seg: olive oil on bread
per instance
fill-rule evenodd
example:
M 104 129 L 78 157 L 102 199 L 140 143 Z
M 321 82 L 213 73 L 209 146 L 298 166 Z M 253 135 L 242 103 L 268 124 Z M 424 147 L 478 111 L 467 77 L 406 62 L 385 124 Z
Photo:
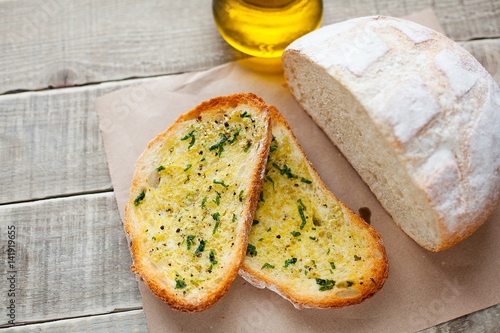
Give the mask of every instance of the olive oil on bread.
M 167 131 L 152 142 L 138 161 L 127 209 L 126 228 L 132 240 L 133 270 L 140 275 L 155 294 L 174 308 L 185 311 L 201 311 L 211 306 L 226 292 L 236 275 L 246 250 L 247 236 L 260 191 L 262 173 L 269 148 L 270 135 L 269 118 L 265 104 L 254 95 L 242 94 L 217 98 L 180 117 Z
M 346 206 L 335 198 L 323 183 L 303 152 L 285 120 L 276 109 L 271 107 L 273 137 L 265 173 L 263 188 L 250 234 L 247 255 L 240 273 L 245 278 L 256 286 L 269 288 L 291 301 L 298 308 L 304 307 L 327 308 L 338 307 L 359 303 L 381 289 L 388 274 L 388 264 L 382 240 L 375 230 L 349 210 Z

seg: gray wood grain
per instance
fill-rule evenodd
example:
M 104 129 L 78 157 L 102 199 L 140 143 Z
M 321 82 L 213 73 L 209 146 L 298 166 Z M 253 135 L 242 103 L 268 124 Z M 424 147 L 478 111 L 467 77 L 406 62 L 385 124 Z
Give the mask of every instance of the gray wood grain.
M 78 1 L 60 0 L 0 0 L 0 92 L 64 87 L 126 79 L 130 80 L 71 88 L 0 96 L 0 234 L 0 257 L 4 258 L 7 250 L 6 227 L 16 225 L 18 302 L 16 321 L 27 325 L 6 329 L 13 332 L 102 332 L 113 331 L 146 332 L 145 317 L 142 309 L 111 313 L 114 309 L 140 309 L 142 303 L 135 279 L 129 268 L 131 260 L 113 194 L 96 114 L 92 111 L 95 98 L 110 91 L 150 81 L 129 78 L 158 76 L 204 69 L 245 57 L 225 44 L 218 34 L 212 21 L 210 0 L 177 1 L 87 0 Z M 402 16 L 432 6 L 446 34 L 470 51 L 500 84 L 500 2 L 495 0 L 434 0 L 412 1 L 377 0 L 343 1 L 325 0 L 324 25 L 359 16 L 376 14 Z M 465 332 L 499 332 L 500 304 L 428 329 L 424 333 Z M 0 286 L 0 301 L 5 299 L 7 283 Z M 6 261 L 2 260 L 0 266 L 2 278 L 7 270 Z M 0 326 L 6 323 L 6 316 L 1 316 Z M 44 200 L 64 196 L 71 197 Z
M 0 204 L 5 203 L 31 200 L 80 193 L 110 191 L 111 183 L 101 136 L 99 131 L 97 115 L 94 110 L 94 102 L 97 97 L 108 92 L 128 86 L 139 84 L 149 80 L 130 80 L 122 82 L 39 92 L 32 92 L 0 96 L 0 166 L 0 183 L 2 187 L 0 194 Z
M 0 195 L 0 203 L 13 202 L 67 194 L 77 192 L 110 190 L 110 180 L 100 135 L 97 125 L 97 115 L 93 111 L 91 102 L 100 91 L 94 87 L 90 89 L 77 89 L 57 92 L 31 93 L 0 96 L 0 157 L 2 168 L 0 172 L 0 183 L 5 188 Z
M 500 37 L 500 22 L 499 18 L 500 2 L 493 0 L 486 1 L 478 0 L 463 1 L 455 0 L 441 0 L 401 1 L 381 0 L 377 1 L 369 0 L 362 0 L 358 1 L 324 1 L 325 10 L 324 19 L 326 23 L 341 21 L 350 18 L 377 14 L 397 17 L 401 17 L 428 8 L 432 8 L 436 14 L 443 29 L 445 34 L 452 39 L 456 41 L 466 41 L 481 38 L 496 38 Z
M 203 69 L 237 58 L 234 52 L 218 35 L 211 14 L 211 2 L 204 0 L 178 1 L 158 1 L 139 2 L 131 0 L 91 1 L 49 0 L 45 2 L 24 0 L 21 6 L 15 1 L 0 1 L 0 44 L 3 50 L 0 62 L 0 91 L 27 89 L 31 90 L 76 85 L 135 77 L 142 77 Z
M 227 45 L 218 34 L 213 21 L 210 1 L 204 0 L 176 1 L 157 1 L 140 2 L 129 0 L 98 1 L 94 0 L 71 1 L 67 0 L 50 0 L 42 2 L 34 0 L 10 1 L 2 0 L 0 4 L 0 44 L 3 52 L 0 61 L 0 92 L 13 91 L 22 89 L 31 90 L 78 85 L 137 77 L 145 77 L 206 69 L 244 56 Z M 379 14 L 395 16 L 403 16 L 428 7 L 433 7 L 447 35 L 453 39 L 463 41 L 472 39 L 500 37 L 500 2 L 493 0 L 473 0 L 465 2 L 456 0 L 421 1 L 366 0 L 354 1 L 324 0 L 324 25 L 358 16 Z
M 0 183 L 4 189 L 0 193 L 0 204 L 82 193 L 109 191 L 112 188 L 97 116 L 94 110 L 94 102 L 97 97 L 115 90 L 156 80 L 152 78 L 120 81 L 102 84 L 45 91 L 14 94 L 0 96 L 0 172 Z M 500 39 L 461 42 L 490 72 L 496 81 L 500 84 Z
M 11 298 L 15 300 L 15 322 L 20 323 L 52 320 L 62 318 L 108 313 L 116 309 L 142 308 L 142 302 L 135 277 L 130 270 L 131 260 L 128 246 L 119 217 L 113 192 L 96 194 L 0 206 L 0 269 L 2 280 L 13 273 L 7 273 L 15 270 L 14 295 L 7 297 L 7 290 L 11 286 L 6 282 L 0 284 L 0 292 L 3 308 Z M 7 266 L 8 226 L 15 226 L 15 262 L 14 267 Z M 9 319 L 3 313 L 0 317 L 0 326 L 7 324 Z
M 0 172 L 0 183 L 3 189 L 0 193 L 0 204 L 80 193 L 99 192 L 111 190 L 111 184 L 97 116 L 94 110 L 94 102 L 97 97 L 118 89 L 156 80 L 152 78 L 120 81 L 102 84 L 45 91 L 14 94 L 0 96 Z M 500 39 L 461 42 L 490 72 L 500 84 Z
M 144 311 L 141 309 L 101 315 L 79 318 L 68 319 L 51 322 L 36 324 L 18 326 L 5 329 L 3 332 L 8 333 L 16 333 L 20 332 L 33 333 L 56 333 L 79 332 L 106 333 L 110 332 L 131 333 L 143 333 L 147 332 L 147 326 Z

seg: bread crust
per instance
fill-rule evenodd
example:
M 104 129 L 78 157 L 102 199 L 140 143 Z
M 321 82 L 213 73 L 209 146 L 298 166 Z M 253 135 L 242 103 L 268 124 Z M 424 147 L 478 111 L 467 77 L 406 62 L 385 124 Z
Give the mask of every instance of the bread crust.
M 436 32 L 412 22 L 384 16 L 375 16 L 353 19 L 323 28 L 292 43 L 283 54 L 285 76 L 295 98 L 339 148 L 377 197 L 382 205 L 400 227 L 422 247 L 435 252 L 450 248 L 468 237 L 484 223 L 500 203 L 500 114 L 500 90 L 492 78 L 473 56 L 450 39 Z M 365 154 L 364 161 L 356 151 L 351 152 L 339 134 L 342 124 L 326 121 L 336 114 L 350 113 L 353 105 L 330 108 L 329 112 L 312 101 L 323 99 L 305 92 L 304 76 L 294 74 L 301 65 L 306 73 L 316 69 L 317 82 L 335 82 L 341 92 L 335 98 L 359 105 L 368 121 L 355 128 L 360 131 L 369 126 L 383 142 L 370 151 L 389 151 L 398 167 L 387 167 L 393 174 L 397 168 L 403 176 L 394 177 L 399 188 L 393 192 L 405 192 L 405 199 L 395 204 L 396 199 L 387 200 L 392 185 L 380 190 L 383 186 L 373 179 L 384 175 L 374 170 Z M 397 207 L 404 207 L 407 211 L 416 206 L 426 215 L 409 217 Z M 370 173 L 377 173 L 375 178 Z
M 383 241 L 380 235 L 368 224 L 361 218 L 350 210 L 344 203 L 340 202 L 326 186 L 312 164 L 307 158 L 305 153 L 286 120 L 274 106 L 269 107 L 273 132 L 280 128 L 285 130 L 293 143 L 294 147 L 300 154 L 310 173 L 313 178 L 313 182 L 322 192 L 340 205 L 345 216 L 347 216 L 349 223 L 354 224 L 366 231 L 369 236 L 365 238 L 374 252 L 380 253 L 375 265 L 371 267 L 365 267 L 365 273 L 373 278 L 370 283 L 358 284 L 349 288 L 355 288 L 357 291 L 356 295 L 341 297 L 334 293 L 325 293 L 320 296 L 317 294 L 312 294 L 303 295 L 300 291 L 301 286 L 297 285 L 291 288 L 279 283 L 271 274 L 267 274 L 263 269 L 258 269 L 249 264 L 247 259 L 243 263 L 239 273 L 243 278 L 256 287 L 261 288 L 267 288 L 275 292 L 292 303 L 297 308 L 336 308 L 343 307 L 360 303 L 376 294 L 383 286 L 389 274 L 389 265 Z M 279 230 L 279 220 L 276 224 Z
M 196 312 L 206 310 L 215 304 L 229 289 L 231 283 L 237 275 L 240 266 L 245 256 L 249 228 L 250 228 L 262 185 L 262 179 L 271 139 L 270 121 L 267 106 L 262 99 L 251 93 L 241 93 L 232 95 L 213 98 L 200 104 L 190 111 L 179 116 L 173 124 L 151 141 L 137 161 L 133 179 L 130 190 L 130 197 L 125 209 L 125 229 L 131 241 L 130 247 L 134 263 L 131 268 L 134 273 L 138 274 L 154 295 L 175 309 L 187 312 Z M 248 171 L 248 193 L 243 201 L 244 209 L 238 220 L 239 225 L 234 248 L 234 255 L 231 262 L 226 264 L 224 276 L 217 286 L 196 300 L 191 299 L 187 300 L 177 295 L 172 287 L 160 282 L 157 274 L 148 269 L 143 263 L 144 250 L 136 240 L 140 231 L 137 226 L 141 224 L 134 212 L 134 199 L 145 181 L 143 169 L 151 162 L 150 158 L 154 153 L 155 147 L 161 146 L 162 142 L 172 133 L 176 133 L 176 130 L 183 122 L 198 118 L 201 114 L 213 113 L 215 115 L 222 110 L 233 108 L 239 105 L 245 105 L 251 107 L 265 123 L 263 135 L 253 162 Z

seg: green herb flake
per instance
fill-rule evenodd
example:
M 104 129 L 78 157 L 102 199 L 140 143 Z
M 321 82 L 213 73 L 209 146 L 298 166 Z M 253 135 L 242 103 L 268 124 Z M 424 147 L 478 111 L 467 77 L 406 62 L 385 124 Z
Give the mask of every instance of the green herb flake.
M 240 202 L 242 202 L 243 198 L 244 190 L 242 190 L 239 192 L 239 196 L 238 197 Z
M 216 184 L 223 186 L 224 188 L 228 188 L 230 186 L 226 184 L 225 185 L 224 181 L 213 180 L 213 183 Z
M 272 183 L 273 187 L 273 190 L 275 185 L 275 184 L 273 180 L 270 176 L 266 176 L 265 179 L 266 180 Z
M 184 281 L 180 279 L 175 279 L 176 283 L 175 289 L 182 289 L 186 287 L 186 285 Z
M 184 172 L 185 171 L 189 170 L 192 166 L 192 164 L 186 164 L 188 165 L 184 168 Z
M 272 165 L 275 168 L 279 171 L 281 175 L 285 175 L 290 179 L 294 179 L 299 177 L 297 175 L 292 173 L 292 170 L 285 164 L 282 169 L 277 163 L 273 162 Z
M 252 223 L 252 226 L 259 224 L 259 220 L 255 220 L 255 218 Z
M 354 255 L 354 260 L 357 261 L 361 260 L 361 257 L 360 257 L 356 255 Z
M 324 291 L 333 289 L 335 282 L 336 281 L 327 279 L 316 278 L 316 284 L 320 286 L 319 289 L 320 291 Z
M 205 248 L 206 242 L 205 240 L 201 240 L 199 245 L 195 251 L 194 255 L 197 256 L 203 252 Z
M 189 146 L 188 144 L 188 149 L 189 149 L 194 145 L 195 141 L 195 139 L 194 130 L 193 130 L 187 134 L 183 137 L 180 139 L 183 141 L 190 139 Z
M 215 254 L 213 250 L 211 250 L 209 254 L 209 259 L 211 264 L 208 270 L 210 273 L 212 270 L 213 266 L 217 264 L 218 263 L 215 259 Z
M 318 238 L 310 236 L 309 235 L 309 239 L 313 240 L 314 241 Z
M 306 210 L 306 207 L 303 203 L 301 199 L 298 199 L 297 201 L 299 204 L 303 209 L 304 210 Z
M 252 142 L 249 140 L 248 139 L 247 144 L 244 149 L 244 152 L 248 152 L 251 146 L 252 146 Z
M 165 168 L 163 165 L 161 165 L 155 169 L 157 170 L 155 171 L 159 172 L 166 169 Z
M 265 202 L 263 190 L 262 192 L 261 190 L 259 198 L 259 202 Z
M 300 226 L 301 231 L 304 227 L 307 221 L 306 220 L 303 210 L 302 206 L 299 205 L 298 208 L 299 214 L 301 218 L 302 222 Z
M 355 283 L 351 281 L 346 281 L 347 285 L 347 287 L 349 287 L 353 285 Z
M 244 118 L 248 118 L 252 120 L 253 123 L 253 119 L 251 115 L 252 114 L 250 114 L 246 111 L 245 111 L 239 115 L 241 116 L 239 117 Z
M 187 241 L 187 250 L 190 250 L 194 242 L 193 241 L 195 237 L 194 235 L 189 235 L 189 237 L 188 235 L 186 239 Z
M 268 268 L 270 269 L 274 269 L 275 267 L 275 266 L 270 264 L 266 262 L 261 268 L 262 269 Z
M 301 235 L 301 233 L 296 231 L 292 231 L 291 233 L 293 237 L 297 237 Z
M 295 264 L 297 262 L 297 258 L 293 257 L 293 258 L 285 260 L 285 262 L 284 267 L 286 268 L 291 264 Z
M 301 182 L 308 184 L 310 184 L 313 182 L 303 177 L 301 177 Z
M 334 269 L 336 268 L 335 263 L 333 262 L 331 262 L 329 263 L 331 268 Z
M 215 259 L 215 255 L 213 250 L 211 250 L 209 254 L 209 259 L 212 264 L 216 264 L 218 262 Z
M 228 139 L 223 133 L 218 134 L 222 137 L 220 141 L 217 143 L 209 147 L 210 152 L 211 151 L 217 149 L 217 151 L 215 155 L 220 157 L 222 153 L 224 150 L 223 146 L 224 144 Z
M 216 197 L 214 201 L 213 199 L 214 204 L 215 202 L 218 207 L 220 204 L 220 200 L 221 196 L 220 192 L 216 191 L 215 191 L 216 193 Z
M 237 140 L 237 136 L 238 136 L 241 130 L 242 129 L 237 129 L 235 133 L 234 134 L 232 139 L 228 140 L 229 143 L 232 144 Z
M 201 207 L 204 208 L 205 208 L 206 203 L 207 199 L 207 196 L 205 196 L 202 200 Z
M 145 193 L 144 190 L 142 190 L 139 195 L 135 198 L 134 203 L 135 206 L 137 206 L 143 201 L 145 197 Z
M 270 147 L 270 152 L 272 152 L 276 151 L 278 147 L 278 142 L 277 144 L 276 137 L 273 135 L 272 134 L 272 139 Z
M 251 244 L 248 244 L 247 246 L 246 255 L 250 256 L 251 257 L 257 256 L 257 251 L 255 246 Z
M 217 212 L 212 215 L 212 216 L 215 221 L 216 221 L 212 234 L 215 234 L 217 232 L 220 222 L 220 216 L 219 212 Z
M 232 222 L 235 222 L 237 219 L 236 213 L 235 215 L 233 212 Z

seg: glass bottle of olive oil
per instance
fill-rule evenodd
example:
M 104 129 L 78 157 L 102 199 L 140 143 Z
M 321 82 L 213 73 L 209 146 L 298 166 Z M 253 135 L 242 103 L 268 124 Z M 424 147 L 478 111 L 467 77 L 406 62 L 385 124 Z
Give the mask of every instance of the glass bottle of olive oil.
M 212 5 L 215 22 L 222 37 L 232 46 L 240 51 L 253 56 L 268 58 L 280 57 L 285 47 L 294 40 L 319 27 L 321 23 L 323 9 L 322 0 L 213 0 Z

